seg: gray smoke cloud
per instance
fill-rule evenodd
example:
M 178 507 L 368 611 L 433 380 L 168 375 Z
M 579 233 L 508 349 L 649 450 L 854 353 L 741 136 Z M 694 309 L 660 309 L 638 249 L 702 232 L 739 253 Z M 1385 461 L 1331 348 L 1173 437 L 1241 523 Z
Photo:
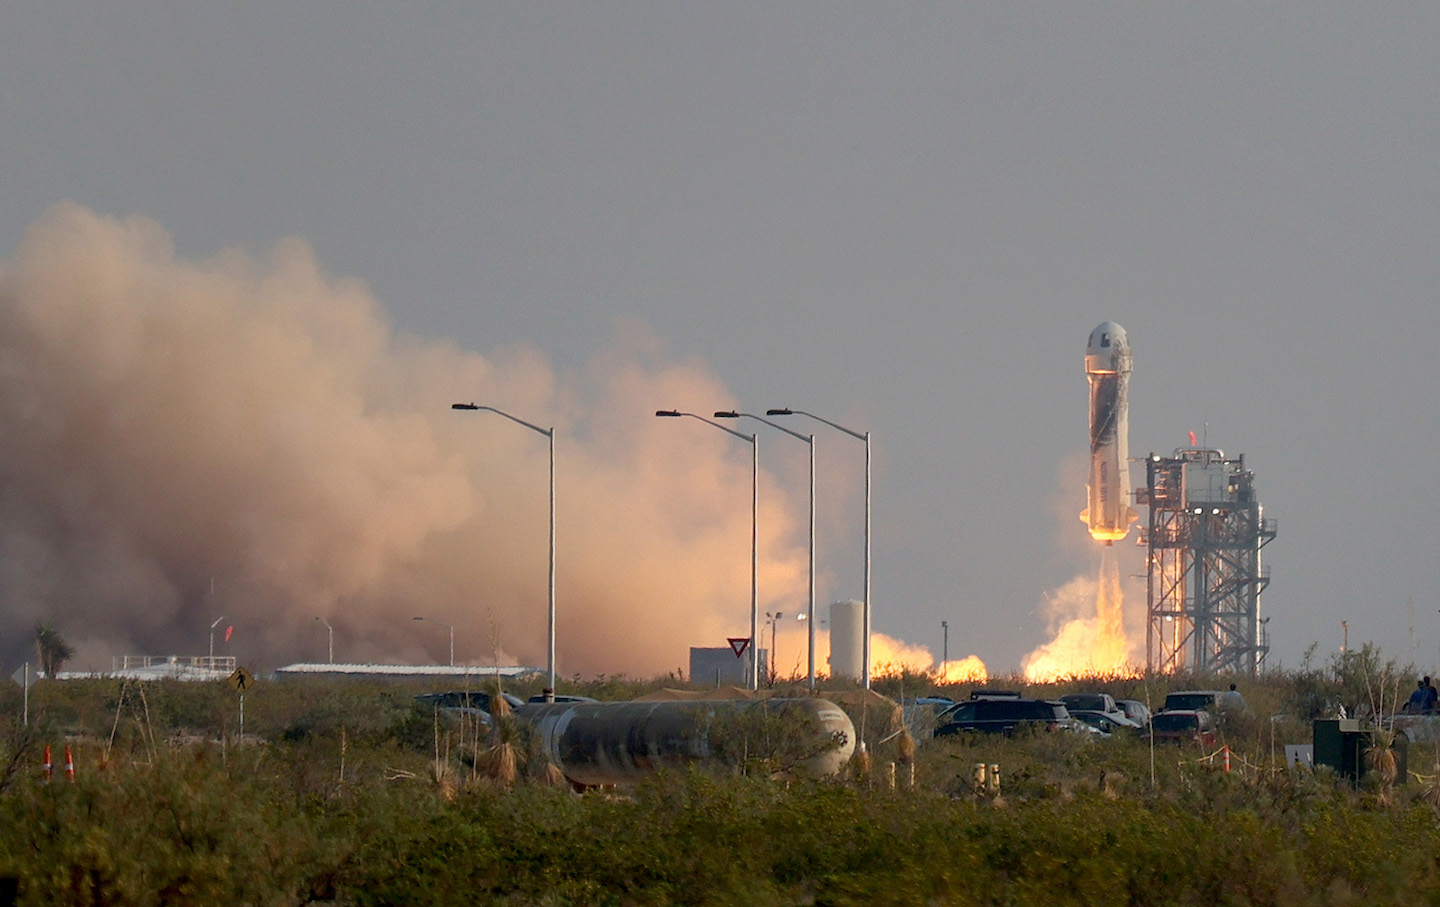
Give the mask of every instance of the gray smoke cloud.
M 34 622 L 51 620 L 77 651 L 72 667 L 104 670 L 117 654 L 204 654 L 211 622 L 223 614 L 236 636 L 215 649 L 258 667 L 325 658 L 324 618 L 335 627 L 336 661 L 445 661 L 453 624 L 457 662 L 544 664 L 548 535 L 546 438 L 491 413 L 450 411 L 454 401 L 486 403 L 557 432 L 558 669 L 562 676 L 624 673 L 647 676 L 686 666 L 689 645 L 724 645 L 724 637 L 749 635 L 750 467 L 746 446 L 692 420 L 656 420 L 654 410 L 675 407 L 704 413 L 736 403 L 702 361 L 675 362 L 644 328 L 629 329 L 579 371 L 560 374 L 533 348 L 509 348 L 484 355 L 395 332 L 362 283 L 327 275 L 301 240 L 284 241 L 262 260 L 233 250 L 199 262 L 178 257 L 169 235 L 152 220 L 106 217 L 62 203 L 36 221 L 0 272 L 0 621 L 8 666 L 28 657 Z M 803 600 L 806 565 L 796 507 L 769 476 L 761 476 L 761 608 Z

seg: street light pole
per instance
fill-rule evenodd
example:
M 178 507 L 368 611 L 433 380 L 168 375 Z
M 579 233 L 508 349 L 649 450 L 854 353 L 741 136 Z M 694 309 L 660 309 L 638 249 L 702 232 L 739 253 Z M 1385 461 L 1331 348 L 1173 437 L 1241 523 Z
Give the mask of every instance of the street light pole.
M 942 620 L 941 622 L 943 635 L 942 662 L 941 676 L 943 681 L 946 674 L 946 668 L 948 665 L 948 621 Z
M 772 644 L 770 652 L 769 679 L 769 685 L 773 687 L 776 677 L 776 671 L 777 625 L 779 620 L 783 618 L 783 612 L 776 612 L 772 614 L 767 611 L 766 616 L 771 625 L 772 633 Z
M 209 651 L 207 669 L 214 670 L 215 665 L 214 660 L 214 632 L 219 623 L 226 619 L 223 615 L 215 619 L 210 626 L 209 641 Z
M 752 502 L 751 567 L 750 662 L 748 683 L 751 691 L 758 690 L 759 667 L 758 662 L 758 643 L 759 623 L 758 600 L 758 434 L 746 435 L 697 414 L 672 410 L 661 410 L 654 413 L 658 417 L 688 417 L 696 419 L 750 443 L 752 447 Z
M 549 550 L 548 583 L 547 686 L 544 692 L 546 702 L 554 702 L 556 682 L 555 672 L 556 656 L 556 618 L 555 595 L 556 573 L 556 501 L 555 478 L 555 431 L 553 427 L 545 429 L 490 406 L 457 403 L 452 405 L 453 410 L 486 411 L 494 413 L 541 434 L 548 438 L 549 458 Z
M 716 418 L 750 418 L 806 442 L 809 448 L 809 562 L 807 618 L 809 622 L 808 655 L 808 687 L 812 692 L 816 687 L 815 640 L 815 580 L 816 548 L 815 518 L 816 514 L 815 475 L 815 453 L 814 434 L 804 435 L 779 425 L 769 420 L 753 414 L 730 411 L 714 413 Z
M 450 666 L 454 666 L 454 627 L 432 619 L 427 622 L 434 623 L 449 630 L 449 662 Z M 417 616 L 412 619 L 419 622 L 428 620 L 422 616 Z
M 871 688 L 871 640 L 872 628 L 871 583 L 871 440 L 869 432 L 858 432 L 811 413 L 787 408 L 767 409 L 766 414 L 772 416 L 799 414 L 818 421 L 864 442 L 865 446 L 865 485 L 864 489 L 865 511 L 864 533 L 863 620 L 863 684 L 866 689 Z
M 317 616 L 315 620 L 320 622 L 327 628 L 328 636 L 328 657 L 330 665 L 334 663 L 333 652 L 333 627 L 322 617 Z

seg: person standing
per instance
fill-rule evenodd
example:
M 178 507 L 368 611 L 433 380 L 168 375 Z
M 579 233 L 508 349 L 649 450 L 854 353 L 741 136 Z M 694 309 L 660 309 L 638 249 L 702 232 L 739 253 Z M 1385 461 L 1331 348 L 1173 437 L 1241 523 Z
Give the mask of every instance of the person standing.
M 1246 703 L 1242 695 L 1238 691 L 1235 683 L 1231 683 L 1228 690 L 1220 697 L 1218 707 L 1223 712 L 1240 712 L 1246 710 Z
M 1404 707 L 1405 712 L 1411 714 L 1420 714 L 1426 711 L 1429 695 L 1427 683 L 1428 678 L 1417 681 L 1417 687 L 1410 695 Z

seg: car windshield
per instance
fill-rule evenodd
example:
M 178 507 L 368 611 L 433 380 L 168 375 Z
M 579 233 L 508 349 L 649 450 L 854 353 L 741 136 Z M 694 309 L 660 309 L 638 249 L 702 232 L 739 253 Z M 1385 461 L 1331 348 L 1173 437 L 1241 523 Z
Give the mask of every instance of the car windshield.
M 1210 693 L 1194 693 L 1192 694 L 1170 694 L 1166 699 L 1165 706 L 1167 710 L 1202 710 L 1213 704 L 1215 697 Z
M 1158 731 L 1173 731 L 1194 730 L 1198 725 L 1198 717 L 1193 714 L 1163 713 L 1152 718 L 1152 726 Z

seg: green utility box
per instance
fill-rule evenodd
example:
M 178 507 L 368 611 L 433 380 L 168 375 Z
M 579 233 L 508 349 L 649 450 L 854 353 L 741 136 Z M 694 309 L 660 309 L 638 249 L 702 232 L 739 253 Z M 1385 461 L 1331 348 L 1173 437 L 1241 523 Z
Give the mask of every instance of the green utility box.
M 1373 731 L 1367 728 L 1362 729 L 1357 719 L 1320 719 L 1313 722 L 1313 751 L 1314 765 L 1329 765 L 1336 773 L 1349 779 L 1352 785 L 1356 785 L 1366 776 L 1365 752 L 1371 745 Z M 1403 732 L 1395 732 L 1390 749 L 1394 753 L 1397 769 L 1396 784 L 1404 784 L 1408 776 L 1407 752 L 1409 740 Z

